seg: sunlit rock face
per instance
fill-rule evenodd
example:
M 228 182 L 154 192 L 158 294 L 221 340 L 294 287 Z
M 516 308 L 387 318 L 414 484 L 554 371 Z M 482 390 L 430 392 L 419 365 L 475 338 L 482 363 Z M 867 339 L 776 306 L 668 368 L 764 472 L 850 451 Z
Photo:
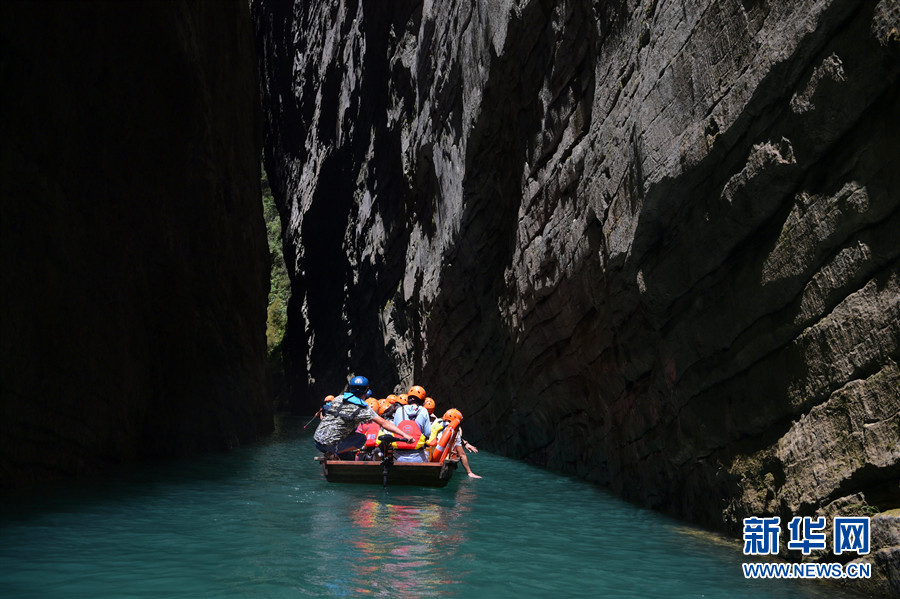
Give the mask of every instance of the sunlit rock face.
M 88 473 L 135 459 L 177 455 L 231 446 L 256 438 L 273 427 L 265 386 L 265 316 L 268 275 L 266 242 L 259 191 L 260 126 L 252 27 L 246 2 L 224 3 L 85 3 L 4 2 L 2 12 L 2 213 L 0 217 L 2 256 L 0 479 L 4 485 L 74 473 Z
M 380 395 L 413 382 L 424 385 L 440 409 L 460 407 L 468 435 L 490 449 L 612 485 L 623 496 L 699 522 L 738 531 L 743 517 L 755 514 L 810 514 L 851 497 L 882 509 L 896 507 L 900 472 L 898 340 L 900 317 L 900 178 L 898 70 L 900 40 L 897 3 L 813 0 L 530 2 L 280 2 L 255 4 L 266 116 L 266 163 L 286 225 L 285 248 L 294 288 L 286 353 L 297 401 L 307 408 L 341 387 L 350 371 L 369 375 Z

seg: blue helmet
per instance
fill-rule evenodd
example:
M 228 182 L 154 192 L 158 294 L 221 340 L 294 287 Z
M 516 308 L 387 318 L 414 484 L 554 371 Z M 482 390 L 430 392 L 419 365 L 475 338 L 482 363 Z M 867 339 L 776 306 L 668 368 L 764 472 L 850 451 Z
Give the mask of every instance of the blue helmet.
M 369 387 L 369 382 L 367 378 L 362 376 L 356 376 L 350 380 L 348 388 L 349 391 L 355 394 L 365 394 Z

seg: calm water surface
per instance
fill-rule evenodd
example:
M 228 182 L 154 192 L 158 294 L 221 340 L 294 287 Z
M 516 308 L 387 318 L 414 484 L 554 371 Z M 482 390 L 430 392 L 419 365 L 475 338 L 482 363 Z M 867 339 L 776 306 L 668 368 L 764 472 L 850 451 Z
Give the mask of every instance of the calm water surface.
M 602 597 L 668 598 L 695 597 L 809 598 L 842 596 L 835 587 L 774 580 L 747 581 L 742 577 L 740 546 L 620 501 L 601 488 L 483 452 L 471 457 L 472 468 L 485 479 L 469 480 L 461 469 L 445 489 L 358 486 L 326 483 L 313 459 L 312 427 L 301 432 L 302 421 L 282 421 L 271 441 L 227 454 L 154 467 L 114 481 L 54 489 L 37 498 L 4 498 L 0 534 L 0 597 L 136 597 L 278 598 L 283 597 L 487 597 L 491 598 Z

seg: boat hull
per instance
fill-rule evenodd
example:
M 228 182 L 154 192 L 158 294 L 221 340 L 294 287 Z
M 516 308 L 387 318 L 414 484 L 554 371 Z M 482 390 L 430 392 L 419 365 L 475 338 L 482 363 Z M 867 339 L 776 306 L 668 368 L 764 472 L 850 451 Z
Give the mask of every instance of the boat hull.
M 458 465 L 458 460 L 445 460 L 441 463 L 395 463 L 388 466 L 387 484 L 393 486 L 399 485 L 444 487 L 449 483 Z M 315 458 L 322 464 L 323 474 L 328 482 L 336 482 L 366 484 L 385 484 L 384 467 L 380 461 L 359 461 L 326 460 L 323 458 Z

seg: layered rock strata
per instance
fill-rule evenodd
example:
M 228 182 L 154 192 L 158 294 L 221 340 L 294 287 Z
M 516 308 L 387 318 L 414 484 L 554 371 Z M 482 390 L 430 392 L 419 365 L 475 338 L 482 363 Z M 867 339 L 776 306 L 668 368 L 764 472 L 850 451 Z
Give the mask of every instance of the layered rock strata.
M 225 3 L 4 2 L 2 25 L 2 211 L 0 217 L 2 256 L 0 482 L 5 485 L 76 473 L 91 473 L 128 461 L 228 447 L 254 439 L 273 427 L 265 386 L 265 313 L 268 276 L 266 239 L 260 199 L 259 157 L 261 138 L 252 27 L 246 2 Z
M 284 242 L 293 284 L 286 355 L 297 401 L 310 407 L 356 372 L 368 374 L 381 392 L 414 382 L 425 385 L 440 407 L 460 407 L 468 434 L 491 449 L 610 485 L 625 498 L 737 534 L 743 517 L 894 509 L 900 502 L 900 271 L 900 174 L 898 67 L 900 60 L 900 9 L 890 1 L 806 0 L 491 2 L 460 3 L 261 2 L 255 5 L 267 117 L 266 164 L 286 227 Z

